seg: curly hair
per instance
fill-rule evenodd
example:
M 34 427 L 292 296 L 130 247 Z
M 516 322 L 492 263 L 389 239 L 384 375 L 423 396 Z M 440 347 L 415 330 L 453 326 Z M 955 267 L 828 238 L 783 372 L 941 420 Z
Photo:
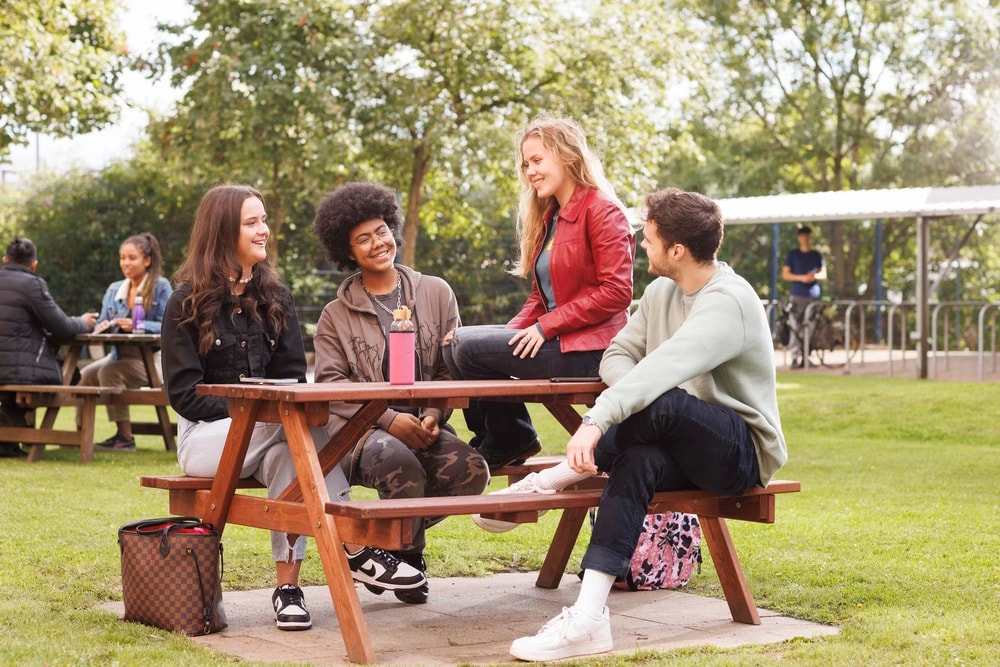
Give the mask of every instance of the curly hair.
M 325 249 L 328 257 L 340 270 L 358 270 L 358 264 L 351 256 L 350 234 L 358 224 L 377 218 L 382 219 L 392 234 L 397 246 L 401 244 L 399 233 L 402 223 L 400 208 L 393 190 L 383 185 L 365 182 L 351 182 L 343 185 L 325 196 L 316 209 L 313 230 Z

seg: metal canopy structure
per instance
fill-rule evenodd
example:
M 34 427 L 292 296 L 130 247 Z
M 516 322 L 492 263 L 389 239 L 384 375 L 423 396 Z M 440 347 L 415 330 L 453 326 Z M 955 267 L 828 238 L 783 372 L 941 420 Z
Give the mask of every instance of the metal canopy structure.
M 1000 212 L 1000 185 L 974 186 L 911 188 L 809 193 L 723 199 L 717 200 L 727 225 L 777 223 L 794 223 L 882 219 L 887 218 L 913 218 L 916 224 L 917 242 L 916 272 L 917 278 L 918 377 L 928 378 L 928 354 L 929 294 L 928 290 L 929 228 L 931 219 L 945 217 L 982 215 Z
M 1000 211 L 1000 185 L 931 188 L 915 188 L 825 192 L 722 199 L 716 200 L 722 211 L 727 225 L 742 224 L 810 222 L 877 219 L 882 218 L 929 218 L 986 214 Z

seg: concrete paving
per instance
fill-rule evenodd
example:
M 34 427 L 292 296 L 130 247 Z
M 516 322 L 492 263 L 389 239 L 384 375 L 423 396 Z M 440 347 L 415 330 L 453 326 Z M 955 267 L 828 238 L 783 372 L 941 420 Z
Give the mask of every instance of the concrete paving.
M 405 605 L 388 593 L 378 597 L 360 587 L 359 594 L 379 665 L 420 665 L 490 664 L 515 661 L 507 652 L 512 639 L 536 633 L 543 624 L 575 601 L 580 583 L 567 574 L 558 590 L 535 588 L 536 573 L 505 573 L 483 578 L 432 578 L 430 601 L 424 605 Z M 791 639 L 836 635 L 838 628 L 788 618 L 760 609 L 761 625 L 753 626 L 732 622 L 726 601 L 678 591 L 613 592 L 609 601 L 615 653 L 630 653 L 640 649 L 672 649 L 695 646 L 735 647 L 740 645 L 778 643 Z M 271 610 L 271 589 L 224 593 L 229 627 L 219 633 L 191 639 L 195 642 L 245 660 L 323 665 L 346 665 L 346 653 L 327 587 L 314 586 L 303 589 L 315 627 L 305 632 L 277 631 Z M 121 602 L 104 605 L 121 616 Z

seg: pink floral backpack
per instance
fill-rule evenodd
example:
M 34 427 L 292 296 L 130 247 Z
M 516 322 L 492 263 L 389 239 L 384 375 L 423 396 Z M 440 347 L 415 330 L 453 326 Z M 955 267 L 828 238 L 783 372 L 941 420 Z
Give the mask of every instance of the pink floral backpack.
M 701 527 L 696 515 L 677 512 L 647 515 L 628 571 L 625 577 L 615 582 L 614 587 L 625 590 L 649 590 L 682 588 L 687 584 L 696 567 L 700 574 L 701 556 L 700 547 L 702 538 Z

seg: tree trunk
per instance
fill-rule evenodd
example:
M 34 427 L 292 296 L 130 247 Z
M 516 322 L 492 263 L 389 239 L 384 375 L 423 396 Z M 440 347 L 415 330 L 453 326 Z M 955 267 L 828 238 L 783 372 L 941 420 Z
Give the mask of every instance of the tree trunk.
M 429 170 L 430 161 L 427 143 L 421 143 L 416 146 L 413 155 L 413 164 L 412 175 L 408 193 L 403 232 L 403 245 L 402 264 L 415 268 L 416 249 L 419 232 L 422 185 Z

